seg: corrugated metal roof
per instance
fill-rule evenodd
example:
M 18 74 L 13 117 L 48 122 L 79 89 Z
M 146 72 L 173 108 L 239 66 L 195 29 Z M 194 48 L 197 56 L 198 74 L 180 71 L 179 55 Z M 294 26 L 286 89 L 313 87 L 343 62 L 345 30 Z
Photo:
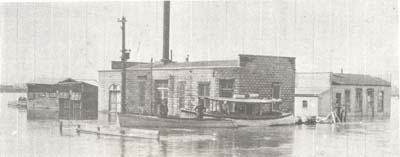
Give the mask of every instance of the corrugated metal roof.
M 374 86 L 388 86 L 392 85 L 387 81 L 377 77 L 369 76 L 371 75 L 355 74 L 347 74 L 337 73 L 333 73 L 332 76 L 332 85 L 355 85 Z

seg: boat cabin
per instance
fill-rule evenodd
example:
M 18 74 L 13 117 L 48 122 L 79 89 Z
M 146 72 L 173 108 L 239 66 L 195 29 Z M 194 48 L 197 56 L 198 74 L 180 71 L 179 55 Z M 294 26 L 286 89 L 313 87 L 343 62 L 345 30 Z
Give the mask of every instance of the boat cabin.
M 199 97 L 199 102 L 206 107 L 206 113 L 215 117 L 236 118 L 254 119 L 270 117 L 271 116 L 280 116 L 281 114 L 280 110 L 275 110 L 273 106 L 275 105 L 279 105 L 281 101 L 280 99 L 262 99 L 250 98 L 240 99 L 236 98 L 214 97 Z

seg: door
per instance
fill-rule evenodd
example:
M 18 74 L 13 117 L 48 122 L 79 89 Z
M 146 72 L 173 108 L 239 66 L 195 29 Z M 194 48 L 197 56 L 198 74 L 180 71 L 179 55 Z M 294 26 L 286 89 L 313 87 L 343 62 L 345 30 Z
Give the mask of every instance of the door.
M 120 112 L 121 110 L 121 106 L 120 102 L 121 96 L 119 95 L 121 95 L 119 91 L 110 91 L 109 94 L 110 99 L 109 104 L 109 112 Z
M 351 112 L 351 107 L 350 102 L 351 104 L 350 100 L 351 102 L 350 97 L 350 90 L 345 90 L 345 100 L 344 104 L 345 106 L 346 112 Z
M 109 89 L 109 112 L 121 112 L 121 102 L 120 104 L 121 96 L 120 87 L 117 85 L 111 85 Z
M 341 95 L 342 97 L 341 93 L 336 93 L 335 96 L 335 101 L 336 99 L 335 103 L 335 107 L 339 107 L 342 105 L 341 101 L 342 103 L 342 99 Z
M 161 105 L 163 101 L 167 104 L 168 104 L 168 96 L 169 92 L 168 85 L 168 80 L 156 80 L 155 83 L 155 93 L 154 97 L 155 103 L 155 109 L 154 107 L 155 113 L 159 113 L 160 111 L 160 105 Z

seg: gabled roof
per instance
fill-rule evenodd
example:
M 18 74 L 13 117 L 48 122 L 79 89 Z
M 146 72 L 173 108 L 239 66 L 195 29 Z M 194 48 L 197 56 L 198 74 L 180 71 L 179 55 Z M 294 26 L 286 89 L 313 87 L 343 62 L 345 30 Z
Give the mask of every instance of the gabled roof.
M 174 62 L 166 64 L 158 63 L 154 63 L 153 65 L 153 69 L 166 69 L 185 68 L 197 68 L 201 67 L 205 68 L 224 67 L 239 67 L 239 63 L 238 60 L 216 60 L 212 61 L 205 61 L 185 62 Z M 127 68 L 130 69 L 143 69 L 150 68 L 151 65 L 149 64 L 141 64 Z
M 337 73 L 333 73 L 332 76 L 332 85 L 355 85 L 374 86 L 391 86 L 390 82 L 387 81 L 377 77 L 369 76 L 371 75 L 355 74 L 349 74 Z
M 87 80 L 83 79 L 76 79 L 68 78 L 64 80 L 58 82 L 57 84 L 62 84 L 77 83 L 85 83 L 93 86 L 97 86 L 97 82 L 96 80 L 92 80 L 86 79 Z
M 28 84 L 49 84 L 47 85 L 55 84 L 61 81 L 69 79 L 70 78 L 39 78 L 35 79 L 27 83 Z

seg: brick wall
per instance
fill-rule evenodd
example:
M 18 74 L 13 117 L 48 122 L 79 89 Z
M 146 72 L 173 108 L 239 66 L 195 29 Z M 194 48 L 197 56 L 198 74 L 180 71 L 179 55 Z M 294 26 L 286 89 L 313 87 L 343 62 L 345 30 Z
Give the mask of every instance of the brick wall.
M 114 84 L 120 86 L 121 84 L 121 72 L 118 70 L 112 70 L 108 71 L 99 71 L 98 94 L 98 110 L 101 111 L 108 111 L 109 95 L 109 90 L 110 86 Z
M 151 77 L 150 70 L 129 70 L 128 72 L 127 70 L 126 90 L 126 94 L 127 112 L 132 113 L 136 113 L 140 114 L 149 115 L 151 114 L 151 103 L 152 99 L 151 98 L 154 93 L 152 95 L 151 84 Z M 145 93 L 144 96 L 144 103 L 143 105 L 140 101 L 140 97 L 141 93 L 140 93 L 139 89 L 140 84 L 143 84 Z
M 294 58 L 264 57 L 266 56 L 252 56 L 246 55 L 248 61 L 240 67 L 206 68 L 193 68 L 171 69 L 153 69 L 153 80 L 168 80 L 168 101 L 169 115 L 180 115 L 178 88 L 179 82 L 184 82 L 185 86 L 184 99 L 184 108 L 192 109 L 198 102 L 198 84 L 201 82 L 208 82 L 210 85 L 210 96 L 219 97 L 219 79 L 235 79 L 234 86 L 234 94 L 259 93 L 261 97 L 271 98 L 272 94 L 272 82 L 277 82 L 281 83 L 281 97 L 283 101 L 281 107 L 282 111 L 288 111 L 292 112 L 294 107 L 295 66 Z M 152 86 L 150 70 L 129 70 L 127 73 L 127 96 L 128 112 L 144 114 L 151 114 L 151 104 L 153 101 L 153 110 L 157 105 L 152 98 L 155 94 L 155 90 L 151 90 Z M 145 99 L 145 105 L 139 104 L 139 82 L 145 83 L 146 90 Z M 145 75 L 147 80 L 142 80 Z
M 295 78 L 295 58 L 283 57 L 262 56 L 250 55 L 240 55 L 240 64 L 242 67 L 239 72 L 239 80 L 237 86 L 239 94 L 258 93 L 261 97 L 268 98 L 272 98 L 272 83 L 276 82 L 280 83 L 280 98 L 282 99 L 281 110 L 287 112 L 292 112 L 293 114 L 294 108 Z
M 178 86 L 179 82 L 185 82 L 184 99 L 184 108 L 188 108 L 192 109 L 196 105 L 198 104 L 198 86 L 199 82 L 210 82 L 210 94 L 211 96 L 215 95 L 215 79 L 213 79 L 213 69 L 182 69 L 180 70 L 158 70 L 153 72 L 154 80 L 163 80 L 168 79 L 169 83 L 169 96 L 168 101 L 169 115 L 180 115 L 180 110 L 179 105 Z

